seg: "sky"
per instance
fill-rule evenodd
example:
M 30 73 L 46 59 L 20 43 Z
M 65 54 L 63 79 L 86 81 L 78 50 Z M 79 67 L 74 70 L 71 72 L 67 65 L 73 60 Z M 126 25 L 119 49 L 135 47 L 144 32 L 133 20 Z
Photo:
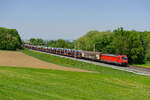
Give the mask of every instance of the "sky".
M 88 31 L 95 30 L 102 31 L 109 30 L 113 30 L 119 27 L 124 27 L 125 30 L 131 30 L 133 29 L 139 31 L 150 31 L 150 0 L 0 0 L 0 27 L 10 28 L 17 29 L 22 39 L 26 40 L 32 38 L 42 38 L 45 40 L 55 40 L 60 38 L 68 40 L 74 40 L 82 36 L 88 32 Z

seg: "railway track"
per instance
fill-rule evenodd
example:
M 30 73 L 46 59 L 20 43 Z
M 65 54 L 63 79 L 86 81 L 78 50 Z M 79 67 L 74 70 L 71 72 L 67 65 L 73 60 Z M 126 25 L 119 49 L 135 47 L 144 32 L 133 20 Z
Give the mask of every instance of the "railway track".
M 148 68 L 139 67 L 131 66 L 131 65 L 127 67 L 120 66 L 116 65 L 108 64 L 100 62 L 92 61 L 91 60 L 79 59 L 66 56 L 54 54 L 43 52 L 41 53 L 44 53 L 52 55 L 61 57 L 66 58 L 68 58 L 74 60 L 85 62 L 94 64 L 103 66 L 108 67 L 115 69 L 121 70 L 125 71 L 130 72 L 141 75 L 150 76 L 150 69 Z M 32 51 L 40 52 L 42 51 L 38 51 L 34 50 Z

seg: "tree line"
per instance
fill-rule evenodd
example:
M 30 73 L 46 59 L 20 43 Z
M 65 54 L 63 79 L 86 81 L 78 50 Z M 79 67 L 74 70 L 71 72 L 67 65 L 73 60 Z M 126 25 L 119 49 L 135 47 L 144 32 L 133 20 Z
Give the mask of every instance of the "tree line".
M 129 63 L 133 63 L 140 64 L 144 63 L 146 60 L 150 60 L 150 32 L 146 31 L 142 32 L 140 32 L 133 30 L 125 30 L 121 27 L 112 31 L 107 31 L 101 32 L 94 30 L 95 31 L 90 31 L 86 34 L 83 36 L 72 42 L 68 41 L 62 39 L 45 41 L 41 39 L 37 39 L 33 38 L 30 39 L 30 43 L 36 45 L 40 45 L 45 44 L 45 46 L 55 47 L 62 48 L 66 48 L 83 50 L 99 52 L 107 53 L 112 54 L 116 54 L 127 55 L 129 60 Z
M 145 60 L 150 60 L 150 32 L 146 31 L 142 32 L 140 32 L 133 30 L 125 30 L 121 27 L 122 28 L 115 29 L 113 32 L 109 31 L 102 32 L 96 31 L 90 31 L 85 35 L 81 37 L 78 39 L 77 40 L 76 44 L 79 50 L 80 49 L 90 51 L 94 51 L 106 53 L 115 54 L 120 54 L 127 55 L 129 60 L 129 63 L 137 63 L 141 64 L 144 63 Z
M 17 30 L 15 29 L 9 29 L 1 27 L 0 28 L 0 50 L 12 50 L 21 49 L 22 47 L 22 41 L 19 35 Z
M 29 43 L 33 45 L 42 46 L 53 47 L 60 48 L 73 49 L 74 47 L 74 43 L 76 42 L 72 41 L 73 42 L 65 40 L 61 39 L 55 40 L 50 40 L 46 41 L 40 38 L 31 38 L 29 41 Z

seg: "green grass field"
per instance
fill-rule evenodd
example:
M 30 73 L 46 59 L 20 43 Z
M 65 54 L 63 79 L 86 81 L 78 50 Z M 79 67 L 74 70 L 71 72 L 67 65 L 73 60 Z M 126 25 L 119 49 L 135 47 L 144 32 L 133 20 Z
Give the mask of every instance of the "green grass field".
M 144 64 L 135 64 L 135 66 L 140 67 L 150 68 L 150 61 L 146 61 L 146 63 Z
M 23 52 L 29 55 L 45 61 L 50 62 L 68 67 L 72 67 L 95 71 L 100 72 L 98 73 L 75 72 L 63 71 L 44 69 L 23 68 L 7 67 L 0 67 L 0 100 L 149 100 L 150 98 L 150 77 L 146 76 L 138 75 L 123 71 L 116 70 L 114 69 L 96 65 L 82 62 L 60 57 L 33 51 L 25 49 Z
M 76 72 L 58 71 L 42 69 L 22 68 L 4 67 L 0 67 L 0 100 L 149 100 L 150 98 L 150 77 L 148 77 L 132 74 L 127 73 L 123 75 L 116 74 L 115 76 L 113 75 L 107 73 L 109 72 L 98 74 L 94 73 Z

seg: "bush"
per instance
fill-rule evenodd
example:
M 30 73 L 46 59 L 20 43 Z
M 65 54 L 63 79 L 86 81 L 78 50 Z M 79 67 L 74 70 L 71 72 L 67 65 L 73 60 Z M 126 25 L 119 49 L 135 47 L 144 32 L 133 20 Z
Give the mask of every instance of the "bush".
M 21 49 L 22 47 L 22 42 L 20 37 L 16 29 L 8 29 L 0 27 L 0 49 L 3 50 L 12 50 Z

